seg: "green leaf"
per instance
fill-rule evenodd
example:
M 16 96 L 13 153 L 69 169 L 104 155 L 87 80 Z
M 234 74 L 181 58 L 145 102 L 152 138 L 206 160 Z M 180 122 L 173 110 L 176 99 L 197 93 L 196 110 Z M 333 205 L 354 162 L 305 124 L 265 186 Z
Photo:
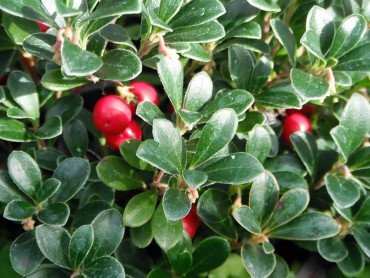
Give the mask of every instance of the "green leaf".
M 369 53 L 370 47 L 370 43 L 366 43 L 355 48 L 349 52 L 339 59 L 338 64 L 333 68 L 337 71 L 369 71 L 370 69 L 370 64 L 369 62 L 370 58 L 365 54 Z
M 142 188 L 144 188 L 145 184 L 139 175 L 122 159 L 118 157 L 112 156 L 108 156 L 99 162 L 97 169 L 98 176 L 101 181 L 110 187 L 114 189 L 124 191 Z M 111 170 L 114 169 L 114 171 Z
M 256 63 L 253 69 L 253 70 L 250 82 L 250 91 L 257 91 L 262 88 L 263 85 L 267 82 L 271 72 L 273 70 L 274 64 L 271 58 L 267 56 L 262 56 Z
M 151 125 L 153 125 L 154 120 L 158 118 L 162 119 L 166 119 L 163 113 L 159 108 L 159 107 L 150 101 L 144 101 L 139 103 L 136 110 L 136 114 L 146 122 Z
M 48 110 L 45 117 L 46 121 L 52 118 L 53 117 L 59 116 L 62 120 L 63 125 L 67 124 L 67 123 L 73 119 L 81 112 L 83 104 L 83 99 L 79 96 L 73 95 L 69 95 L 61 98 L 54 103 Z
M 190 50 L 189 50 L 186 52 L 182 53 L 182 56 L 198 61 L 206 63 L 210 61 L 211 61 L 211 57 L 209 53 L 199 44 L 191 43 L 190 46 Z
M 227 156 L 221 157 L 217 157 L 213 160 L 210 160 L 205 167 L 201 167 L 202 171 L 207 174 L 209 181 L 227 184 L 238 184 L 247 183 L 252 181 L 264 171 L 263 167 L 261 163 L 254 157 L 248 154 L 244 153 L 234 153 Z
M 173 32 L 169 33 L 165 36 L 165 41 L 168 43 L 182 42 L 195 43 L 203 43 L 215 41 L 224 37 L 225 33 L 224 29 L 222 25 L 216 21 L 210 21 L 200 25 L 195 26 L 191 26 L 176 28 Z
M 234 110 L 228 109 L 222 109 L 213 114 L 213 115 L 209 121 L 208 121 L 203 130 L 194 156 L 191 165 L 191 170 L 198 166 L 210 159 L 229 143 L 235 135 L 238 121 L 237 116 Z
M 236 221 L 244 228 L 251 233 L 258 235 L 261 233 L 261 228 L 258 220 L 251 209 L 247 206 L 241 206 L 235 211 L 234 215 L 233 215 Z
M 114 16 L 120 16 L 130 14 L 135 14 L 140 13 L 141 9 L 140 5 L 140 1 L 136 0 L 105 0 L 107 1 L 100 2 L 100 3 L 96 9 L 91 13 L 87 20 L 89 20 L 109 17 Z
M 43 33 L 35 33 L 37 34 L 32 34 L 26 38 L 23 42 L 23 48 L 32 55 L 40 58 L 48 60 L 53 61 L 53 57 L 55 53 L 53 46 L 56 42 L 56 38 L 54 35 Z
M 44 87 L 50 90 L 55 91 L 63 91 L 78 87 L 83 85 L 87 83 L 87 79 L 83 77 L 73 78 L 74 79 L 66 78 L 64 77 L 60 69 L 53 69 L 48 71 L 42 76 L 41 83 Z
M 260 112 L 255 111 L 251 111 L 251 112 L 246 113 L 245 118 L 243 121 L 239 122 L 237 132 L 244 133 L 246 133 L 250 131 L 254 128 L 255 125 L 259 124 L 263 124 L 265 121 L 266 120 L 264 114 L 263 114 Z
M 39 166 L 43 169 L 45 169 L 53 172 L 57 167 L 57 162 L 60 158 L 64 156 L 64 154 L 58 150 L 53 148 L 43 148 L 39 150 L 38 150 L 36 154 L 36 159 L 38 163 Z
M 244 89 L 249 89 L 250 79 L 253 71 L 254 63 L 254 58 L 251 53 L 247 48 L 240 46 L 235 45 L 230 47 L 228 51 L 228 66 L 230 73 L 230 77 L 235 83 L 237 88 Z
M 150 165 L 137 157 L 136 153 L 142 141 L 134 139 L 132 139 L 126 141 L 120 145 L 120 152 L 123 157 L 127 163 L 134 167 L 138 169 L 149 171 L 155 171 L 155 168 Z M 148 103 L 152 102 L 146 101 L 144 102 Z
M 208 178 L 207 174 L 201 171 L 196 170 L 192 170 L 184 169 L 182 173 L 183 177 L 185 181 L 190 187 L 194 189 L 198 188 L 206 182 Z
M 250 134 L 247 142 L 246 151 L 253 156 L 259 160 L 259 162 L 263 163 L 270 153 L 271 145 L 272 144 L 270 135 L 267 129 L 260 125 L 255 125 Z
M 247 0 L 249 4 L 261 10 L 271 12 L 280 12 L 281 10 L 274 0 Z
M 63 17 L 72 17 L 80 15 L 83 12 L 77 8 L 79 7 L 77 7 L 73 8 L 64 3 L 65 2 L 60 1 L 56 1 L 55 3 L 56 5 L 56 9 L 59 15 Z
M 81 122 L 77 120 L 74 120 L 70 122 L 64 127 L 63 134 L 63 138 L 69 151 L 73 156 L 77 157 L 84 158 L 85 155 L 88 147 L 88 136 L 87 131 L 85 127 Z
M 85 187 L 85 188 L 81 195 L 80 200 L 80 207 L 84 206 L 88 203 L 95 200 L 99 200 L 107 202 L 109 204 L 113 205 L 115 197 L 115 191 L 112 189 L 106 186 L 104 186 L 104 184 L 100 182 L 94 182 Z
M 20 192 L 15 184 L 11 179 L 7 171 L 3 169 L 0 169 L 0 202 L 6 204 L 7 204 L 14 200 L 19 199 L 23 199 L 23 196 L 21 192 Z
M 257 39 L 261 39 L 262 35 L 262 33 L 260 25 L 255 22 L 246 22 L 244 23 L 239 24 L 234 28 L 233 28 L 229 31 L 227 31 L 226 35 L 223 40 L 230 38 L 238 38 Z
M 37 201 L 39 204 L 43 202 L 52 196 L 59 188 L 61 184 L 62 183 L 58 180 L 53 178 L 50 178 L 44 182 L 42 186 L 37 193 Z
M 302 214 L 293 220 L 286 224 L 277 228 L 269 233 L 267 237 L 276 238 L 286 239 L 293 240 L 318 240 L 334 236 L 339 233 L 339 228 L 335 221 L 330 217 L 322 213 L 314 212 L 310 212 L 308 213 Z
M 58 266 L 69 269 L 70 268 L 70 264 L 68 248 L 70 240 L 70 236 L 66 230 L 60 227 L 52 226 L 40 225 L 36 227 L 36 236 L 37 244 L 44 256 L 53 263 Z
M 339 176 L 335 176 L 332 174 L 327 174 L 325 177 L 326 188 L 331 198 L 336 204 L 339 208 L 348 208 L 352 206 L 359 200 L 360 196 L 360 192 L 356 183 L 349 179 L 348 180 L 344 178 Z
M 19 200 L 14 200 L 7 204 L 7 205 L 4 210 L 3 217 L 9 220 L 16 221 L 21 221 L 31 217 L 34 213 L 35 213 L 36 209 L 33 205 L 25 201 Z
M 370 257 L 370 243 L 368 239 L 369 239 L 369 233 L 366 227 L 362 227 L 357 225 L 355 225 L 351 227 L 351 232 L 355 238 L 359 246 L 366 255 L 368 257 Z
M 90 75 L 94 73 L 100 69 L 103 65 L 102 59 L 94 53 L 86 51 L 81 48 L 75 44 L 68 40 L 64 40 L 62 44 L 61 51 L 61 57 L 63 66 L 62 67 L 65 72 L 68 76 L 85 76 Z
M 270 277 L 272 278 L 289 277 L 289 269 L 287 264 L 281 256 L 275 255 L 276 259 L 276 264 L 275 268 Z
M 69 245 L 69 254 L 71 261 L 73 269 L 76 269 L 80 267 L 80 266 L 84 261 L 92 247 L 94 239 L 94 231 L 91 225 L 85 225 L 80 227 L 73 233 Z
M 311 133 L 299 131 L 300 132 L 296 132 L 289 137 L 295 149 L 312 178 L 313 180 L 317 172 L 318 162 L 318 150 L 315 138 Z
M 269 242 L 267 241 L 263 241 L 262 245 L 263 249 L 266 254 L 270 254 L 274 253 L 275 249 L 273 245 Z
M 116 44 L 121 44 L 129 47 L 133 49 L 134 50 L 136 50 L 135 46 L 131 41 L 130 37 L 127 31 L 121 26 L 117 24 L 110 24 L 101 29 L 99 33 L 103 38 Z
M 4 28 L 9 37 L 13 40 L 15 44 L 20 45 L 21 45 L 25 38 L 31 34 L 36 33 L 40 31 L 40 28 L 36 22 L 25 19 L 19 17 L 13 16 L 7 13 L 3 13 L 2 16 L 2 25 Z
M 49 119 L 37 130 L 35 131 L 34 136 L 35 138 L 40 139 L 51 139 L 56 137 L 62 134 L 62 122 L 60 117 L 56 116 Z
M 168 188 L 164 194 L 162 201 L 163 209 L 166 219 L 170 221 L 175 221 L 180 220 L 188 214 L 191 208 L 191 203 L 189 197 L 178 189 L 176 188 Z
M 172 28 L 162 21 L 153 10 L 149 7 L 148 7 L 142 11 L 147 17 L 151 25 L 155 26 L 167 31 L 172 31 Z
M 27 278 L 39 278 L 52 277 L 65 278 L 69 278 L 70 276 L 69 274 L 62 270 L 62 269 L 50 264 L 48 265 L 44 265 L 30 275 L 27 276 Z M 78 278 L 82 278 L 80 277 L 75 277 Z
M 295 188 L 297 189 L 292 189 L 288 191 L 282 196 L 277 204 L 271 217 L 267 223 L 265 230 L 270 231 L 275 229 L 289 222 L 298 216 L 307 208 L 309 201 L 309 195 L 307 189 Z
M 256 278 L 261 278 L 268 277 L 273 271 L 275 267 L 276 263 L 276 259 L 274 254 L 265 254 L 261 245 L 253 245 L 248 243 L 242 248 L 241 253 L 242 258 L 244 265 L 248 272 L 251 277 Z
M 93 261 L 85 266 L 84 267 L 83 273 L 89 277 L 94 277 L 115 278 L 125 278 L 125 272 L 123 267 L 115 258 L 107 256 L 105 256 L 97 259 Z
M 332 44 L 329 52 L 327 57 L 333 57 L 337 59 L 341 57 L 356 46 L 365 34 L 367 27 L 367 22 L 365 18 L 361 15 L 352 15 L 344 19 L 344 20 L 339 27 L 335 34 L 335 37 Z
M 171 59 L 160 55 L 160 60 L 157 64 L 157 70 L 165 91 L 169 98 L 175 110 L 178 111 L 181 109 L 183 96 L 183 83 L 184 75 L 183 71 L 182 66 L 179 60 L 175 59 Z
M 115 209 L 110 209 L 100 212 L 91 223 L 94 233 L 94 239 L 93 244 L 86 260 L 90 261 L 113 253 L 121 242 L 123 238 L 125 230 L 123 223 L 121 214 Z
M 54 203 L 47 206 L 40 211 L 37 216 L 40 222 L 41 222 L 48 225 L 59 226 L 64 226 L 67 222 L 70 214 L 70 210 L 67 204 L 65 203 Z
M 10 176 L 16 185 L 25 193 L 34 200 L 36 201 L 37 193 L 41 186 L 41 173 L 39 168 L 37 164 L 30 155 L 22 151 L 13 151 L 8 158 L 8 167 Z
M 213 86 L 212 81 L 210 77 L 207 73 L 202 71 L 194 76 L 191 80 L 186 91 L 184 101 L 184 108 L 191 111 L 198 111 L 203 105 L 209 101 L 212 96 Z
M 89 176 L 90 172 L 90 167 L 89 163 L 85 160 L 78 158 L 68 158 L 62 161 L 55 171 L 52 177 L 62 182 L 58 190 L 50 199 L 54 202 L 65 202 L 72 198 L 85 184 Z
M 292 85 L 297 93 L 305 102 L 309 100 L 317 100 L 325 96 L 329 90 L 329 85 L 325 79 L 318 77 L 312 75 L 298 69 L 292 69 L 290 77 L 291 77 Z
M 102 79 L 114 80 L 125 81 L 130 80 L 136 77 L 141 73 L 142 69 L 141 63 L 139 58 L 135 54 L 128 50 L 120 49 L 117 49 L 110 51 L 103 56 L 103 65 L 96 74 L 96 76 Z
M 275 36 L 287 52 L 290 60 L 293 66 L 294 67 L 295 67 L 296 61 L 295 54 L 296 50 L 296 46 L 295 39 L 292 33 L 287 25 L 282 21 L 278 19 L 274 19 L 270 21 L 271 27 L 273 31 Z
M 153 237 L 151 229 L 151 222 L 149 221 L 143 225 L 139 227 L 135 227 L 130 228 L 130 238 L 132 242 L 136 247 L 141 248 L 145 248 L 149 246 L 153 239 Z
M 251 188 L 249 198 L 249 206 L 253 211 L 259 222 L 263 227 L 270 218 L 274 211 L 276 205 L 278 201 L 279 193 L 279 187 L 276 180 L 270 172 L 266 171 L 257 177 L 254 181 Z
M 206 105 L 202 111 L 203 117 L 203 121 L 208 120 L 213 114 L 221 109 L 228 108 L 233 109 L 238 116 L 244 114 L 248 108 L 253 104 L 254 99 L 252 95 L 246 91 L 238 89 L 233 90 L 223 90 L 217 93 L 215 97 L 211 102 Z
M 10 94 L 15 101 L 26 113 L 30 117 L 35 120 L 40 117 L 39 110 L 39 103 L 37 91 L 36 87 L 30 76 L 20 71 L 14 71 L 9 74 L 8 79 L 7 85 L 9 89 Z
M 317 247 L 318 251 L 323 258 L 328 261 L 333 262 L 339 262 L 341 261 L 348 256 L 348 252 L 343 242 L 338 236 L 335 236 L 330 238 L 324 239 L 317 241 Z
M 183 2 L 183 0 L 161 0 L 160 3 L 158 14 L 158 16 L 163 22 L 167 23 L 177 14 L 181 7 Z
M 182 220 L 174 221 L 167 220 L 166 216 L 165 216 L 162 204 L 160 204 L 156 210 L 151 221 L 151 226 L 153 235 L 156 242 L 162 249 L 167 250 L 175 246 L 180 239 L 183 231 Z
M 0 139 L 12 142 L 28 142 L 33 140 L 32 138 L 32 134 L 27 130 L 25 124 L 17 120 L 7 118 L 3 118 L 1 119 L 0 120 Z
M 170 21 L 170 27 L 174 28 L 199 25 L 208 22 L 217 18 L 226 12 L 221 2 L 217 0 L 210 0 L 206 2 L 199 0 L 194 0 L 190 2 L 183 6 L 180 10 Z
M 225 239 L 220 237 L 212 236 L 214 237 L 209 237 L 199 243 L 193 253 L 193 264 L 188 274 L 189 276 L 194 275 L 200 273 L 208 272 L 218 267 L 224 263 L 229 256 L 231 250 L 229 242 Z
M 156 207 L 158 195 L 158 191 L 148 191 L 136 195 L 128 202 L 125 208 L 123 215 L 123 222 L 125 226 L 132 227 L 138 227 L 143 225 L 149 221 L 153 215 Z
M 187 232 L 183 231 L 181 239 L 178 242 L 174 247 L 166 251 L 167 256 L 173 271 L 178 274 L 182 274 L 187 272 L 190 268 L 192 264 L 192 246 L 191 239 Z
M 362 95 L 355 93 L 351 97 L 342 113 L 340 121 L 340 125 L 331 130 L 330 133 L 334 140 L 338 146 L 340 151 L 346 160 L 348 159 L 349 155 L 353 153 L 362 143 L 366 135 L 370 129 L 370 106 L 368 102 Z
M 365 263 L 365 259 L 363 254 L 357 244 L 352 243 L 347 245 L 348 253 L 349 253 L 347 257 L 343 260 L 337 263 L 338 266 L 341 271 L 345 274 L 349 276 L 358 276 L 363 269 L 364 269 Z
M 37 244 L 34 231 L 30 231 L 20 235 L 12 244 L 10 248 L 10 257 L 11 263 L 13 267 L 20 275 L 24 276 L 29 274 L 35 271 L 39 266 L 45 258 L 41 252 Z
M 79 227 L 83 225 L 89 225 L 99 213 L 106 210 L 111 209 L 111 205 L 105 201 L 101 200 L 92 200 L 89 202 L 77 211 L 74 216 L 71 227 Z

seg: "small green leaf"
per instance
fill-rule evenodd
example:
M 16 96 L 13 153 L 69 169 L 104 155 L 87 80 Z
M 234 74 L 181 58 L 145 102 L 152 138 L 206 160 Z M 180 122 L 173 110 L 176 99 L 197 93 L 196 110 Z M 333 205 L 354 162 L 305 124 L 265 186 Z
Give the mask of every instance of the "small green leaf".
M 156 242 L 162 249 L 167 250 L 171 248 L 176 245 L 176 243 L 180 240 L 183 230 L 183 228 L 181 220 L 175 221 L 171 221 L 166 219 L 163 208 L 161 203 L 156 210 L 151 221 L 151 226 L 153 235 Z
M 365 54 L 369 53 L 370 47 L 370 43 L 366 43 L 355 48 L 340 58 L 337 64 L 334 68 L 337 71 L 369 71 L 370 69 L 370 64 L 369 62 L 370 58 Z
M 249 89 L 250 79 L 253 71 L 254 63 L 254 57 L 248 49 L 244 47 L 235 45 L 230 47 L 228 51 L 228 66 L 230 73 L 231 78 L 239 89 Z
M 262 244 L 263 249 L 266 254 L 270 254 L 274 253 L 275 249 L 273 245 L 269 242 L 268 241 L 264 241 Z
M 50 178 L 44 182 L 42 186 L 37 193 L 37 201 L 39 204 L 43 202 L 52 196 L 59 188 L 61 184 L 62 183 L 58 180 L 53 178 Z
M 54 35 L 43 33 L 37 33 L 29 36 L 23 41 L 23 48 L 32 55 L 37 57 L 40 58 L 52 61 L 55 53 L 53 46 L 56 42 L 56 38 Z
M 190 45 L 190 49 L 186 52 L 182 53 L 182 56 L 198 61 L 206 63 L 210 61 L 211 59 L 210 55 L 200 44 L 192 43 L 188 45 Z
M 107 1 L 100 2 L 100 3 L 97 8 L 93 11 L 87 19 L 88 20 L 103 18 L 114 16 L 121 16 L 125 14 L 135 14 L 140 13 L 141 9 L 140 5 L 140 1 L 136 0 L 105 0 Z
M 76 120 L 73 120 L 66 125 L 65 126 L 63 132 L 63 138 L 69 151 L 73 156 L 77 157 L 84 158 L 85 155 L 88 147 L 88 136 L 87 131 L 85 127 L 80 121 Z
M 249 4 L 261 10 L 271 12 L 280 12 L 281 10 L 274 0 L 247 0 Z
M 348 256 L 348 252 L 343 242 L 338 236 L 334 236 L 326 239 L 324 239 L 317 241 L 317 247 L 318 251 L 323 258 L 328 261 L 333 262 L 339 262 L 346 258 Z
M 125 226 L 132 227 L 138 227 L 143 225 L 150 220 L 154 213 L 156 207 L 158 195 L 158 191 L 148 191 L 136 195 L 128 202 L 125 208 L 123 215 L 123 222 Z
M 269 77 L 272 70 L 273 70 L 274 64 L 271 58 L 267 56 L 262 56 L 256 63 L 253 69 L 252 76 L 251 74 L 250 86 L 249 84 L 250 91 L 255 92 L 262 88 L 268 80 Z
M 47 206 L 40 211 L 37 216 L 39 221 L 43 223 L 48 225 L 59 226 L 64 226 L 67 222 L 70 214 L 70 210 L 67 204 L 65 203 L 54 203 Z
M 94 231 L 91 225 L 85 225 L 80 227 L 73 233 L 69 245 L 69 254 L 73 268 L 74 269 L 76 269 L 80 267 L 80 266 L 84 261 L 92 247 L 94 239 Z
M 35 131 L 34 136 L 35 138 L 40 139 L 51 139 L 56 137 L 62 134 L 62 122 L 60 117 L 56 116 L 49 119 L 37 130 Z
M 255 22 L 246 22 L 239 24 L 234 28 L 232 28 L 229 32 L 228 30 L 224 39 L 233 38 L 238 38 L 257 39 L 261 39 L 262 35 L 262 33 L 260 25 Z
M 114 258 L 109 256 L 105 256 L 99 258 L 84 266 L 84 267 L 83 273 L 89 277 L 94 277 L 115 278 L 125 278 L 125 272 L 123 266 Z
M 276 238 L 286 239 L 293 240 L 318 240 L 334 236 L 339 233 L 339 228 L 335 221 L 330 217 L 322 213 L 312 212 L 302 214 L 286 224 L 277 228 L 269 233 L 267 237 Z
M 175 273 L 180 274 L 186 273 L 190 268 L 192 264 L 192 246 L 191 239 L 187 232 L 183 231 L 181 239 L 178 242 L 174 247 L 166 251 L 166 254 L 173 270 Z
M 368 231 L 365 226 L 363 227 L 362 227 L 358 225 L 355 225 L 351 227 L 351 231 L 361 249 L 365 253 L 367 257 L 370 257 L 370 247 L 369 236 L 370 236 Z
M 188 214 L 191 208 L 191 203 L 189 197 L 178 189 L 176 188 L 171 188 L 166 190 L 162 199 L 163 209 L 166 219 L 170 221 L 175 221 L 180 220 Z
M 296 61 L 295 57 L 296 47 L 295 39 L 294 37 L 288 26 L 282 21 L 278 19 L 272 19 L 270 23 L 275 36 L 281 44 L 286 50 L 288 54 L 290 60 L 294 68 Z
M 292 85 L 297 93 L 305 102 L 309 100 L 316 100 L 321 98 L 325 96 L 329 90 L 329 85 L 324 78 L 317 77 L 312 75 L 298 69 L 292 69 L 290 77 L 291 77 Z
M 7 171 L 3 169 L 0 169 L 0 203 L 8 204 L 9 203 L 14 200 L 19 199 L 23 199 L 23 195 L 16 185 L 11 179 Z
M 159 107 L 150 101 L 144 101 L 139 103 L 136 110 L 136 114 L 146 122 L 151 125 L 153 125 L 154 120 L 158 118 L 162 119 L 166 119 L 163 113 L 159 108 Z
M 183 0 L 161 0 L 160 3 L 158 14 L 158 16 L 163 22 L 167 23 L 177 14 L 181 7 L 183 2 Z
M 347 244 L 348 253 L 349 253 L 347 257 L 343 260 L 337 263 L 338 266 L 341 271 L 345 274 L 349 276 L 359 276 L 360 272 L 364 269 L 365 263 L 365 259 L 363 254 L 357 244 L 353 243 L 351 244 Z
M 64 156 L 64 154 L 58 150 L 53 148 L 43 148 L 39 150 L 38 150 L 36 154 L 36 159 L 38 163 L 39 166 L 43 169 L 45 169 L 53 172 L 57 167 L 57 162 L 60 158 Z
M 289 269 L 287 264 L 281 256 L 275 255 L 276 259 L 276 265 L 274 270 L 270 276 L 272 278 L 289 277 Z
M 110 24 L 101 29 L 99 33 L 103 38 L 116 44 L 121 44 L 130 47 L 134 50 L 136 49 L 134 45 L 131 41 L 130 37 L 127 31 L 121 26 L 117 24 Z
M 62 120 L 63 125 L 67 124 L 70 121 L 74 118 L 81 112 L 83 104 L 83 99 L 79 96 L 73 95 L 69 95 L 61 98 L 54 103 L 48 110 L 46 114 L 46 118 L 44 119 L 48 120 L 54 117 L 59 116 Z
M 134 167 L 138 169 L 149 171 L 155 171 L 155 168 L 150 165 L 146 162 L 137 157 L 136 153 L 142 141 L 134 139 L 132 139 L 126 141 L 120 145 L 120 152 L 123 157 L 127 163 Z M 147 103 L 151 103 L 152 102 L 146 101 Z M 137 110 L 136 113 L 138 113 Z
M 271 145 L 272 144 L 270 135 L 267 129 L 260 125 L 255 125 L 251 132 L 250 133 L 249 138 L 247 142 L 246 151 L 253 156 L 259 160 L 259 162 L 263 163 L 270 153 Z
M 236 211 L 233 216 L 238 223 L 249 232 L 257 235 L 261 233 L 261 228 L 258 220 L 251 209 L 247 206 L 240 206 Z
M 50 90 L 55 91 L 63 91 L 78 87 L 83 85 L 87 83 L 87 79 L 84 77 L 79 77 L 71 79 L 69 78 L 64 77 L 60 69 L 53 69 L 48 71 L 42 76 L 41 83 L 44 87 Z
M 70 268 L 70 264 L 68 248 L 70 240 L 70 236 L 66 230 L 60 227 L 52 226 L 40 225 L 36 227 L 36 236 L 37 244 L 44 256 L 53 263 L 58 266 L 69 269 Z
M 5 207 L 3 215 L 6 219 L 14 221 L 21 221 L 31 217 L 34 213 L 35 213 L 36 209 L 33 205 L 25 201 L 19 200 L 13 200 Z
M 27 275 L 35 271 L 44 260 L 45 258 L 41 252 L 37 244 L 34 231 L 30 231 L 20 235 L 12 244 L 10 250 L 10 257 L 11 263 L 14 269 L 22 276 Z
M 264 123 L 266 119 L 264 115 L 260 112 L 256 111 L 252 111 L 247 113 L 246 114 L 244 120 L 243 119 L 240 123 L 239 121 L 237 132 L 244 133 L 246 133 L 250 131 L 254 128 L 255 125 Z
M 47 265 L 44 265 L 37 270 L 31 274 L 26 277 L 28 278 L 32 278 L 49 277 L 68 278 L 70 277 L 70 275 L 60 268 L 51 264 Z M 77 276 L 76 276 L 76 278 L 82 278 Z
M 61 51 L 61 56 L 63 65 L 63 69 L 68 76 L 86 76 L 94 73 L 100 69 L 103 65 L 102 59 L 94 53 L 86 51 L 80 48 L 80 47 L 68 40 L 64 40 L 62 44 Z
M 204 184 L 207 180 L 208 178 L 207 174 L 201 171 L 196 170 L 192 170 L 184 169 L 182 173 L 183 177 L 185 181 L 190 187 L 195 189 L 199 187 Z
M 352 206 L 359 200 L 360 196 L 360 192 L 357 185 L 350 179 L 346 180 L 345 178 L 329 174 L 325 176 L 326 188 L 331 198 L 336 204 L 339 208 L 348 208 Z
M 213 114 L 213 115 L 204 128 L 201 135 L 196 151 L 191 164 L 191 167 L 194 168 L 200 165 L 210 159 L 229 143 L 235 135 L 238 121 L 237 116 L 234 110 L 228 109 L 222 109 Z
M 99 162 L 97 169 L 98 176 L 101 181 L 110 187 L 114 189 L 123 191 L 144 188 L 145 184 L 142 180 L 140 176 L 122 159 L 118 157 L 112 156 L 108 156 Z M 112 171 L 113 168 L 116 171 Z
M 15 44 L 20 45 L 21 45 L 25 38 L 34 33 L 40 32 L 40 28 L 36 22 L 18 17 L 10 15 L 9 13 L 3 13 L 2 16 L 2 25 L 4 28 L 9 37 L 13 40 Z
M 209 101 L 212 96 L 213 86 L 212 80 L 206 72 L 200 72 L 193 77 L 190 82 L 186 91 L 184 101 L 184 108 L 191 111 L 196 111 L 200 109 L 203 105 Z
M 0 139 L 12 142 L 28 142 L 33 140 L 32 135 L 26 128 L 25 124 L 24 123 L 17 120 L 6 118 L 1 118 L 0 121 Z
M 135 227 L 130 228 L 130 238 L 132 242 L 136 247 L 141 248 L 145 248 L 149 246 L 153 239 L 153 237 L 151 229 L 151 222 L 149 221 L 143 225 L 139 227 L 133 228 Z
M 261 278 L 268 277 L 273 271 L 275 267 L 276 263 L 276 259 L 274 254 L 266 254 L 263 249 L 261 245 L 246 244 L 241 250 L 241 254 L 245 268 L 246 268 L 250 276 L 254 278 Z

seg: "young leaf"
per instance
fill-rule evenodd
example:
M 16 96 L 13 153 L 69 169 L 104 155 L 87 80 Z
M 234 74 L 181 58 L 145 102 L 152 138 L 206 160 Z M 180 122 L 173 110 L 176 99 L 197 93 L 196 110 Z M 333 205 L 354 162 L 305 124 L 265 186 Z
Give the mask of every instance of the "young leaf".
M 52 196 L 59 188 L 61 184 L 62 183 L 58 180 L 54 178 L 49 178 L 49 179 L 45 181 L 42 185 L 42 186 L 37 193 L 37 203 L 39 203 L 39 204 L 43 202 Z
M 328 261 L 333 262 L 339 262 L 346 258 L 348 256 L 348 252 L 345 245 L 341 239 L 337 236 L 335 236 L 325 239 L 324 239 L 317 241 L 317 247 L 318 251 L 323 258 Z
M 197 188 L 204 184 L 207 180 L 208 178 L 207 174 L 201 171 L 196 170 L 192 170 L 184 169 L 182 173 L 184 179 L 187 184 L 192 188 Z
M 341 208 L 348 208 L 352 206 L 359 200 L 360 196 L 360 192 L 357 185 L 350 179 L 346 180 L 344 177 L 334 176 L 333 174 L 329 174 L 325 176 L 326 188 L 330 196 L 337 206 Z
M 274 254 L 266 254 L 263 250 L 262 245 L 257 245 L 247 244 L 241 249 L 241 254 L 244 265 L 248 272 L 251 277 L 256 278 L 261 278 L 268 277 L 273 271 L 275 267 L 276 263 L 276 259 Z
M 244 228 L 251 233 L 258 235 L 261 233 L 261 228 L 258 220 L 251 209 L 247 206 L 240 206 L 236 211 L 233 216 L 234 216 L 235 220 Z
M 80 267 L 80 266 L 84 261 L 89 252 L 90 251 L 93 244 L 94 238 L 94 232 L 92 226 L 88 225 L 85 225 L 80 227 L 73 233 L 69 245 L 69 254 L 71 261 L 73 269 L 76 269 Z
M 163 196 L 162 205 L 163 203 L 163 209 L 166 219 L 170 221 L 175 221 L 180 220 L 188 214 L 191 208 L 191 203 L 189 197 L 178 189 L 174 188 L 169 188 L 167 190 Z
M 138 227 L 143 225 L 150 220 L 154 213 L 157 201 L 158 195 L 158 191 L 147 191 L 149 192 L 144 192 L 137 195 L 132 198 L 127 204 L 124 211 L 123 216 L 123 222 L 125 226 L 132 227 Z
M 47 206 L 40 211 L 37 216 L 39 221 L 45 224 L 55 226 L 64 226 L 67 222 L 70 214 L 70 210 L 67 204 L 65 203 L 54 203 Z

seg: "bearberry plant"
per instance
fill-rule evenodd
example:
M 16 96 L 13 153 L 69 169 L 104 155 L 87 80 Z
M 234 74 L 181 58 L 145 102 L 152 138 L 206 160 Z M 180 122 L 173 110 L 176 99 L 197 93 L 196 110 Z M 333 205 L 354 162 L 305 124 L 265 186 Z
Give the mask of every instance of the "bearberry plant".
M 370 120 L 369 90 L 370 86 L 370 1 L 364 0 L 0 0 L 0 213 L 0 277 L 59 278 L 184 277 L 242 278 L 287 277 L 370 277 L 370 146 L 369 142 Z

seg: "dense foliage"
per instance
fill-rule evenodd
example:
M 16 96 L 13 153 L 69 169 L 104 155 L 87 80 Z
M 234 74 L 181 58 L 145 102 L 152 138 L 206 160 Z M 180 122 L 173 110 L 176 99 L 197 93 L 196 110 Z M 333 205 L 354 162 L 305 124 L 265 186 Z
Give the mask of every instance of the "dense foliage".
M 369 90 L 370 82 L 370 2 L 365 0 L 38 0 L 0 0 L 0 212 L 0 277 L 93 277 L 161 277 L 236 277 L 322 277 L 370 277 L 370 147 L 369 142 L 370 120 Z

